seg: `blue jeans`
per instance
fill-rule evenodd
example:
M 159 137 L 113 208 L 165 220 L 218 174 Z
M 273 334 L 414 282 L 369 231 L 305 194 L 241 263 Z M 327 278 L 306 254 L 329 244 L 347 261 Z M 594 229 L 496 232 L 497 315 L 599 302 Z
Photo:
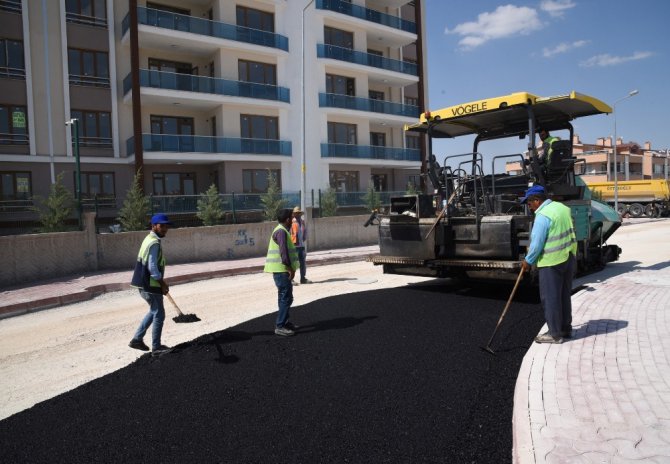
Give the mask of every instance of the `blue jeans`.
M 290 308 L 293 301 L 293 287 L 288 273 L 284 272 L 280 273 L 273 273 L 274 282 L 278 290 L 278 315 L 276 321 L 276 327 L 283 327 L 288 321 Z
M 148 329 L 153 323 L 152 332 L 152 349 L 157 349 L 161 344 L 161 337 L 162 329 L 165 318 L 165 311 L 163 301 L 163 294 L 158 294 L 150 293 L 143 290 L 139 290 L 140 296 L 147 301 L 150 307 L 149 312 L 145 315 L 133 337 L 136 340 L 142 340 Z
M 300 268 L 300 281 L 303 282 L 306 278 L 306 250 L 304 246 L 300 247 L 296 247 Z

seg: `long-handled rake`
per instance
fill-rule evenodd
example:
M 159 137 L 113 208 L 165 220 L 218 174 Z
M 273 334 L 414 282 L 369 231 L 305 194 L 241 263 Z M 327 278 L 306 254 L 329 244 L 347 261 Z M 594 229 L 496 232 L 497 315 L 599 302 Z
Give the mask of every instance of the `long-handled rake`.
M 498 330 L 505 315 L 509 308 L 523 275 L 524 271 L 523 266 L 520 271 L 515 284 L 511 293 L 509 297 L 506 305 L 499 319 L 492 335 L 487 343 L 486 347 L 481 347 L 481 349 L 490 353 L 491 354 L 495 354 L 495 353 L 490 346 Z
M 201 320 L 194 314 L 183 314 L 182 312 L 172 297 L 168 292 L 166 295 L 169 300 L 176 310 L 179 316 L 173 317 L 173 321 L 177 323 L 186 323 L 197 322 Z

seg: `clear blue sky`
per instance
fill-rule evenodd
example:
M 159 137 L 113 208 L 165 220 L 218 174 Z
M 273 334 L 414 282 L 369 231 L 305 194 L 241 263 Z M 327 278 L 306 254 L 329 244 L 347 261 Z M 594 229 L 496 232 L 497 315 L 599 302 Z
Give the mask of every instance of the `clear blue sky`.
M 434 110 L 470 101 L 522 91 L 542 96 L 564 94 L 574 90 L 597 98 L 610 105 L 633 90 L 638 90 L 639 94 L 616 104 L 617 136 L 641 144 L 650 140 L 653 149 L 670 149 L 670 0 L 562 0 L 512 1 L 478 0 L 425 0 L 426 15 L 429 109 Z M 594 143 L 596 138 L 614 135 L 614 119 L 612 115 L 600 115 L 575 120 L 573 124 L 583 143 Z M 437 154 L 470 152 L 472 140 L 462 141 L 440 141 L 434 150 Z M 499 147 L 488 145 L 480 147 L 494 154 L 510 154 L 525 149 L 526 141 L 519 141 Z

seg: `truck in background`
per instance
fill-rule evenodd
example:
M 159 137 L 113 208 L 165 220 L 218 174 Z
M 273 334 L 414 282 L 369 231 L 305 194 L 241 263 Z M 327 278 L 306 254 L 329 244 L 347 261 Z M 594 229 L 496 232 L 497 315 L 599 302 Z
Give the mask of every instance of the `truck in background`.
M 645 180 L 617 181 L 618 196 L 617 200 L 619 213 L 623 216 L 627 213 L 632 217 L 636 218 L 644 216 L 651 217 L 668 216 L 670 212 L 670 181 L 663 179 L 649 179 Z M 612 180 L 605 182 L 587 182 L 589 189 L 593 192 L 594 196 L 613 206 L 615 198 L 615 184 Z

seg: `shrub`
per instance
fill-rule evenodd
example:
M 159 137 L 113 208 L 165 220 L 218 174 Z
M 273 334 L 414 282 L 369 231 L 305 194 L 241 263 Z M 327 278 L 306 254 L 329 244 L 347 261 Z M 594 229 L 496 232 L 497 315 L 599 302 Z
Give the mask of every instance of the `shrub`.
M 134 176 L 131 188 L 127 191 L 125 200 L 119 212 L 118 220 L 124 230 L 128 231 L 143 230 L 147 230 L 148 217 L 151 212 L 149 198 L 143 194 L 139 181 L 139 170 Z
M 379 192 L 375 191 L 373 186 L 369 186 L 366 193 L 363 198 L 369 211 L 378 210 L 381 205 L 381 198 Z
M 61 172 L 57 177 L 55 183 L 51 185 L 49 194 L 47 198 L 37 196 L 33 197 L 37 204 L 31 209 L 39 215 L 39 221 L 41 225 L 40 232 L 61 232 L 67 230 L 66 222 L 73 210 L 74 202 L 74 198 L 71 192 L 66 189 L 63 184 L 63 173 Z
M 321 210 L 321 217 L 328 217 L 335 216 L 338 208 L 336 191 L 332 188 L 328 188 L 325 192 L 321 197 L 321 202 L 320 206 Z
M 261 195 L 261 202 L 264 207 L 264 218 L 271 221 L 277 220 L 278 214 L 280 210 L 286 208 L 287 200 L 283 199 L 281 193 L 275 174 L 270 170 L 268 168 L 268 188 L 267 192 Z
M 220 223 L 224 215 L 221 199 L 218 190 L 214 184 L 211 184 L 207 191 L 203 194 L 201 194 L 197 202 L 197 209 L 198 211 L 196 215 L 203 223 L 203 225 L 208 226 L 216 225 Z

